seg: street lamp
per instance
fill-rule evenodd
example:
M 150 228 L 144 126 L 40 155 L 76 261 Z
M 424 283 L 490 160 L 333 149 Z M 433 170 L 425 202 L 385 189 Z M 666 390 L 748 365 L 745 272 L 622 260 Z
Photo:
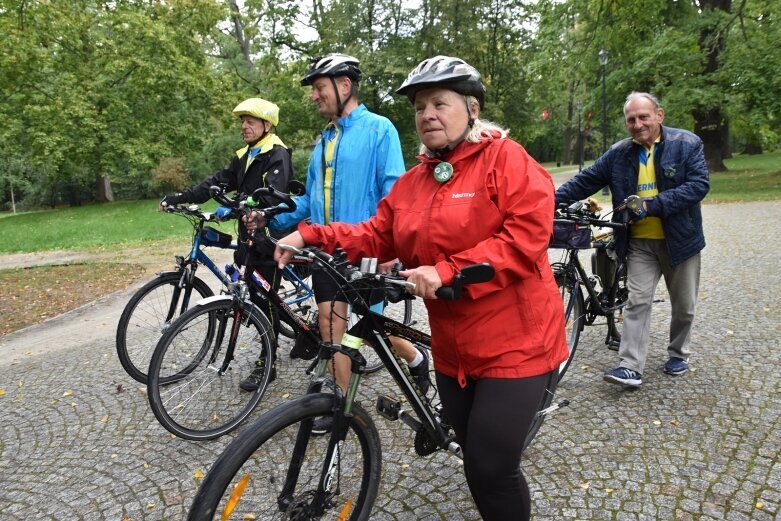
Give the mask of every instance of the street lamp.
M 578 117 L 578 135 L 577 142 L 578 168 L 578 172 L 581 172 L 583 168 L 584 135 L 582 126 L 581 121 L 582 103 L 578 101 L 576 104 L 576 108 Z
M 605 69 L 608 62 L 608 51 L 605 49 L 601 49 L 598 54 L 600 68 L 602 87 L 602 155 L 607 151 L 607 110 L 606 87 Z M 602 189 L 602 195 L 609 195 L 609 190 L 607 186 Z

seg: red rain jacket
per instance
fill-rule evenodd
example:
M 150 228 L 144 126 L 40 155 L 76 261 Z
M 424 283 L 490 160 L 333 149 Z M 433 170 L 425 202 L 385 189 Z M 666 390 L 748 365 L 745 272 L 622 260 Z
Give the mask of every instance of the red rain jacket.
M 354 225 L 335 223 L 325 226 L 301 224 L 298 228 L 307 244 L 320 244 L 326 251 L 341 246 L 353 262 L 363 257 L 377 257 L 381 263 L 398 257 L 408 269 L 424 265 L 435 266 L 444 285 L 451 282 L 454 274 L 470 264 L 486 262 L 494 266 L 496 274 L 492 281 L 468 286 L 460 301 L 425 300 L 429 315 L 435 369 L 466 385 L 466 378 L 516 378 L 546 374 L 567 358 L 562 301 L 548 261 L 547 248 L 551 234 L 554 209 L 554 187 L 549 175 L 516 141 L 496 138 L 474 143 L 462 142 L 452 152 L 449 159 L 454 171 L 452 178 L 443 184 L 434 179 L 433 170 L 440 160 L 419 156 L 421 163 L 402 175 L 378 207 L 377 214 L 368 221 Z

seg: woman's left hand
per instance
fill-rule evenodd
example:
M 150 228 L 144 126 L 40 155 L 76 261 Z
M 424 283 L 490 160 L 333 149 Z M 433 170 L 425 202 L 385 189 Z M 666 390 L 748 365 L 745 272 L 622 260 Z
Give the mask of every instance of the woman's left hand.
M 413 269 L 400 271 L 399 274 L 416 285 L 415 290 L 410 292 L 415 295 L 425 299 L 436 299 L 435 291 L 442 286 L 442 282 L 436 270 L 433 266 L 421 266 Z

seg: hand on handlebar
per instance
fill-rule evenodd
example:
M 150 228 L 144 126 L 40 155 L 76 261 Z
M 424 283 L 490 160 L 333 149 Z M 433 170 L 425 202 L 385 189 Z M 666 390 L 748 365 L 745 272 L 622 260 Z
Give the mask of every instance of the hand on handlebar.
M 274 254 L 274 260 L 278 263 L 278 267 L 281 269 L 287 265 L 295 253 L 292 251 L 283 249 L 282 245 L 287 245 L 292 246 L 297 249 L 301 249 L 306 245 L 300 233 L 296 231 L 281 239 L 277 243 Z
M 442 287 L 442 282 L 436 269 L 432 266 L 421 266 L 416 268 L 407 270 L 400 271 L 399 274 L 407 279 L 407 281 L 415 284 L 415 289 L 410 293 L 425 299 L 436 299 L 436 290 Z
M 242 216 L 242 220 L 250 233 L 265 227 L 267 223 L 267 221 L 263 212 L 253 210 L 247 215 Z

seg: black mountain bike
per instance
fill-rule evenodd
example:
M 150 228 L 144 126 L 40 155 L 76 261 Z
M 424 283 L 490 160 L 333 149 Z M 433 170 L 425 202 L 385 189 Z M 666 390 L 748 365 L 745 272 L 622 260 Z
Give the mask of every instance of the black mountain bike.
M 564 376 L 574 357 L 583 327 L 597 324 L 597 317 L 604 317 L 607 328 L 604 343 L 610 350 L 617 350 L 620 343 L 623 318 L 623 309 L 627 303 L 629 293 L 626 283 L 627 272 L 626 263 L 617 256 L 615 249 L 615 233 L 626 233 L 626 212 L 632 211 L 636 196 L 631 196 L 614 210 L 624 213 L 623 222 L 616 222 L 606 219 L 612 212 L 600 216 L 601 208 L 592 200 L 560 205 L 554 220 L 554 236 L 550 247 L 564 249 L 560 260 L 550 263 L 563 300 L 569 357 L 560 368 L 560 378 Z M 579 258 L 579 251 L 593 248 L 590 274 Z M 603 232 L 604 227 L 610 231 Z
M 248 417 L 259 403 L 268 385 L 275 377 L 276 341 L 268 316 L 273 315 L 291 326 L 296 336 L 296 345 L 290 355 L 308 360 L 317 356 L 320 340 L 317 314 L 301 315 L 284 300 L 284 292 L 277 293 L 258 270 L 245 272 L 237 282 L 230 282 L 228 294 L 202 299 L 168 326 L 156 346 L 148 368 L 147 393 L 151 408 L 157 419 L 167 430 L 180 437 L 192 440 L 214 439 L 235 429 Z M 230 199 L 220 187 L 211 187 L 212 198 L 244 215 L 255 209 L 270 217 L 279 213 L 293 211 L 296 206 L 292 198 L 271 188 L 260 188 L 249 198 Z M 258 388 L 244 392 L 241 384 L 251 374 Z M 374 356 L 369 373 L 383 368 L 382 361 Z M 265 199 L 279 204 L 262 208 L 258 202 Z M 410 318 L 411 308 L 405 307 L 404 317 Z M 301 260 L 302 264 L 310 265 L 308 260 Z
M 356 398 L 366 360 L 360 351 L 340 345 L 321 343 L 314 379 L 306 395 L 274 408 L 236 438 L 215 462 L 198 491 L 188 515 L 190 521 L 231 519 L 369 520 L 381 477 L 381 447 L 377 429 L 371 417 Z M 389 335 L 404 338 L 424 349 L 430 349 L 430 336 L 385 316 L 370 312 L 363 296 L 376 288 L 394 290 L 409 283 L 392 275 L 361 272 L 346 262 L 343 254 L 329 255 L 315 248 L 306 248 L 296 253 L 307 256 L 333 274 L 345 292 L 355 296 L 354 306 L 362 308 L 363 316 L 349 333 L 365 339 L 382 360 L 412 410 L 404 410 L 400 401 L 386 395 L 377 399 L 376 410 L 388 420 L 401 420 L 415 432 L 414 448 L 419 456 L 426 456 L 445 449 L 460 458 L 462 453 L 442 412 L 435 386 L 424 395 L 414 382 L 405 363 L 393 354 Z M 440 298 L 460 298 L 463 284 L 484 282 L 493 276 L 493 267 L 483 264 L 465 268 L 450 286 L 436 292 Z M 328 364 L 337 351 L 351 358 L 351 377 L 345 394 L 326 377 Z M 558 376 L 553 372 L 532 429 L 524 443 L 528 445 L 547 414 L 567 403 L 551 405 Z M 325 415 L 334 417 L 331 433 L 320 437 L 311 434 L 314 420 Z M 333 393 L 320 393 L 324 386 L 333 386 Z

